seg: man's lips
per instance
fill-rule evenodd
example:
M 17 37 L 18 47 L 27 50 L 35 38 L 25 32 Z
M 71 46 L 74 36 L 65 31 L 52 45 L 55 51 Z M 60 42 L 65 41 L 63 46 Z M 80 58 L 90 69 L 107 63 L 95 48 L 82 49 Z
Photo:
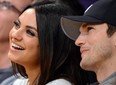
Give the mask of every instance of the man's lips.
M 89 50 L 87 49 L 89 48 L 80 48 L 80 50 L 81 54 Z

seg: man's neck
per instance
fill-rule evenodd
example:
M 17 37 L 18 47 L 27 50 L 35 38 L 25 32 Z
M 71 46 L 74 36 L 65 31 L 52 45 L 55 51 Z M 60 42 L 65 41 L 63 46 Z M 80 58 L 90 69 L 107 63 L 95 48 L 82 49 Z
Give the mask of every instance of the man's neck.
M 0 43 L 0 69 L 4 69 L 7 68 L 11 66 L 11 63 L 8 57 L 9 43 L 10 42 L 3 42 L 5 43 L 1 42 Z
M 0 53 L 3 53 L 8 52 L 9 48 L 9 41 L 8 40 L 6 41 L 0 41 Z
M 105 80 L 114 73 L 116 72 L 116 68 L 115 64 L 116 66 L 115 60 L 116 60 L 115 58 L 113 62 L 113 58 L 112 61 L 112 62 L 107 61 L 109 62 L 105 64 L 100 66 L 96 72 L 98 82 L 100 83 L 104 81 Z

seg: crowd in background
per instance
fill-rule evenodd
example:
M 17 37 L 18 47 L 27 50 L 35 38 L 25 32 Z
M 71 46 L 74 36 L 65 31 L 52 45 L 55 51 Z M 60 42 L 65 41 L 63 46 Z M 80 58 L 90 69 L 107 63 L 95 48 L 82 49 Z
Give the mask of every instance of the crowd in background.
M 12 28 L 13 28 L 14 24 L 14 20 L 15 21 L 17 20 L 19 16 L 27 6 L 33 3 L 44 1 L 42 0 L 0 0 L 0 83 L 1 83 L 0 85 L 4 85 L 9 84 L 7 85 L 12 85 L 12 81 L 13 83 L 15 79 L 15 77 L 11 75 L 13 75 L 12 66 L 12 64 L 8 57 L 9 45 L 9 33 Z M 83 14 L 85 9 L 90 5 L 96 1 L 97 0 L 45 0 L 46 1 L 55 1 L 59 3 L 68 5 L 72 10 L 73 11 L 72 15 L 81 15 Z M 92 82 L 96 81 L 95 75 L 94 74 L 90 72 L 89 74 L 87 71 L 87 75 L 90 80 L 88 80 L 86 81 L 86 78 L 85 81 L 88 82 Z M 79 56 L 80 56 L 80 54 L 74 54 Z M 16 26 L 18 24 L 16 23 L 15 23 Z M 62 36 L 64 35 L 61 32 Z M 73 42 L 73 43 L 75 42 L 71 41 L 69 42 Z M 25 75 L 23 74 L 22 74 L 23 76 Z M 61 16 L 63 15 L 62 13 Z M 16 73 L 18 72 L 17 70 Z M 19 73 L 21 72 L 20 70 Z M 83 74 L 85 73 L 80 73 Z M 66 15 L 65 13 L 64 15 Z M 56 36 L 58 36 L 57 34 Z M 55 42 L 57 42 L 56 40 Z M 79 53 L 79 49 L 78 52 Z M 78 73 L 77 75 L 79 75 Z M 5 83 L 4 81 L 5 79 Z M 78 68 L 78 65 L 77 66 Z M 78 81 L 78 78 L 77 79 Z M 82 81 L 83 83 L 83 80 Z

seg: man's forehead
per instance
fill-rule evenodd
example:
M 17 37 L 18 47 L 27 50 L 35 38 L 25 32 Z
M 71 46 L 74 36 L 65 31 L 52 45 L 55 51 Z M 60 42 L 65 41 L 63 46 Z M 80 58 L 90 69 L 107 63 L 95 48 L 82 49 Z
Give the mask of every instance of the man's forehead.
M 92 23 L 84 22 L 80 24 L 82 25 L 81 26 L 85 27 L 91 25 L 96 25 L 105 24 L 107 23 Z
M 96 25 L 92 23 L 88 23 L 84 22 L 85 23 L 81 23 L 81 27 L 86 27 L 92 25 Z
M 23 11 L 24 8 L 28 6 L 28 5 L 32 3 L 33 0 L 7 0 L 10 2 L 14 5 L 21 11 Z

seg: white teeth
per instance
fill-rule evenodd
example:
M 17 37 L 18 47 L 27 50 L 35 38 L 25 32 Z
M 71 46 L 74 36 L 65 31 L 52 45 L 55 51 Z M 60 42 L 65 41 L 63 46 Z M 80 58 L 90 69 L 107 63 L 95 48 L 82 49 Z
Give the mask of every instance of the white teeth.
M 12 42 L 12 47 L 20 49 L 23 49 L 21 50 L 25 49 L 20 46 L 13 43 Z

